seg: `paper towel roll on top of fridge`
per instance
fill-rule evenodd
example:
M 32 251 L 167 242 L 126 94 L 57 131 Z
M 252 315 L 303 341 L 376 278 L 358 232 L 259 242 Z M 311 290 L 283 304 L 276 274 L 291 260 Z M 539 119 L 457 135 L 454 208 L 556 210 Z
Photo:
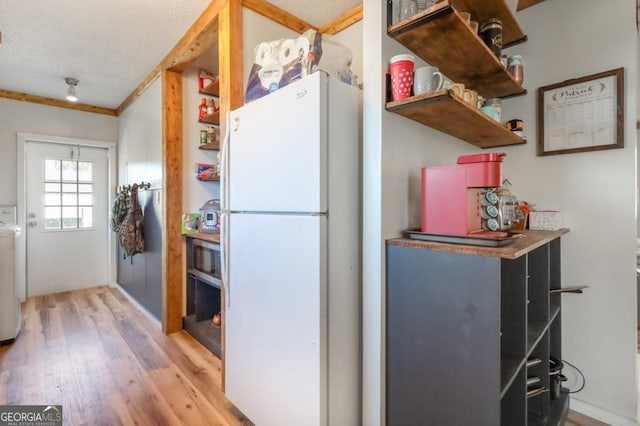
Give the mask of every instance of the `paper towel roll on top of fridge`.
M 321 70 L 336 78 L 349 69 L 352 59 L 352 53 L 349 48 L 333 41 L 327 36 L 321 34 L 314 30 L 309 30 L 296 39 L 279 39 L 258 44 L 254 50 L 254 63 L 249 75 L 245 97 L 246 102 L 253 101 L 312 73 Z

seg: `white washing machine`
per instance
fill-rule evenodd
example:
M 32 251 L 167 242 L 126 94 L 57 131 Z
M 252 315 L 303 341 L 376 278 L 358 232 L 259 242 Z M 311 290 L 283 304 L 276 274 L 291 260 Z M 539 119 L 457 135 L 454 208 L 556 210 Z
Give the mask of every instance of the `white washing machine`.
M 0 206 L 0 344 L 12 342 L 16 337 L 20 329 L 21 321 L 21 305 L 16 282 L 16 264 L 17 264 L 15 251 L 16 241 L 21 235 L 21 229 L 15 224 L 16 218 L 14 206 Z

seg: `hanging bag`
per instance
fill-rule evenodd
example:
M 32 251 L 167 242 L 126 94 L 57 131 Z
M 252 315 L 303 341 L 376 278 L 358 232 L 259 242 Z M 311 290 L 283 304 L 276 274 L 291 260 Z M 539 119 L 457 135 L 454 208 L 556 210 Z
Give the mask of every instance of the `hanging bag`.
M 138 201 L 138 185 L 134 183 L 129 198 L 129 210 L 118 231 L 118 240 L 125 253 L 124 258 L 143 252 L 145 247 L 143 232 L 143 213 Z

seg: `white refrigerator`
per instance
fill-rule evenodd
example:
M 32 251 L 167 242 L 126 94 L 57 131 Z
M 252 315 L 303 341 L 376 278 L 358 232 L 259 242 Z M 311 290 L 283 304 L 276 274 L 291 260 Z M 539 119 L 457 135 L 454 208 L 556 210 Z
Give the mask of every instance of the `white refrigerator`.
M 222 227 L 221 234 L 225 312 L 225 394 L 256 426 L 316 425 L 347 426 L 361 424 L 361 244 L 361 92 L 319 71 L 230 113 L 222 152 Z

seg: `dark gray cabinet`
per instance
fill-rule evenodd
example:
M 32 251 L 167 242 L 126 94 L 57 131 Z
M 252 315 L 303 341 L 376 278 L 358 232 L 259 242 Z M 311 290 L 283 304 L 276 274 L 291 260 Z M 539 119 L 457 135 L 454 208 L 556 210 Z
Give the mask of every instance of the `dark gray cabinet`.
M 567 231 L 527 231 L 526 237 L 506 247 L 480 247 L 402 239 L 387 240 L 386 321 L 386 408 L 388 426 L 426 425 L 471 425 L 478 426 L 557 425 L 563 423 L 568 409 L 568 394 L 550 395 L 550 358 L 561 359 L 560 294 L 551 294 L 550 290 L 560 288 L 560 236 Z
M 123 249 L 118 245 L 118 282 L 124 290 L 158 319 L 162 320 L 162 229 L 161 225 L 162 217 L 162 211 L 159 197 L 154 195 L 158 190 L 147 190 L 138 192 L 138 199 L 144 215 L 143 232 L 145 243 L 145 252 L 125 258 Z

